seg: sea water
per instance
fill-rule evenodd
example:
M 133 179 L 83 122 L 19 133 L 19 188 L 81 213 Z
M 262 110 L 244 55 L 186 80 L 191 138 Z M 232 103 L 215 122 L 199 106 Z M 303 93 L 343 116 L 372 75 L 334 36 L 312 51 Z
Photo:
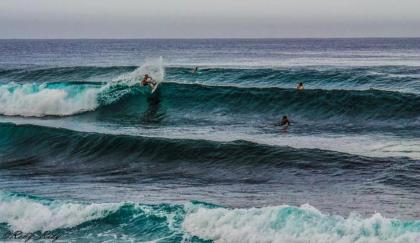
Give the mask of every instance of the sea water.
M 199 40 L 0 40 L 0 239 L 54 236 L 63 241 L 88 242 L 400 242 L 420 242 L 420 39 L 203 39 Z M 139 83 L 146 73 L 162 83 L 152 95 L 149 87 L 141 87 Z M 293 124 L 286 129 L 277 125 L 285 114 Z M 297 82 L 303 82 L 306 90 L 296 91 Z

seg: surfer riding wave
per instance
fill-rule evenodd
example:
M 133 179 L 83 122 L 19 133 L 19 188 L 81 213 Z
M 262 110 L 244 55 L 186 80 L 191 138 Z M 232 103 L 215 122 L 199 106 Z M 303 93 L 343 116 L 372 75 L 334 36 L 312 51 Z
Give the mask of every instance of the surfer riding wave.
M 143 80 L 141 81 L 141 85 L 144 86 L 150 85 L 151 89 L 153 90 L 157 84 L 157 82 L 151 77 L 147 74 L 145 74 Z

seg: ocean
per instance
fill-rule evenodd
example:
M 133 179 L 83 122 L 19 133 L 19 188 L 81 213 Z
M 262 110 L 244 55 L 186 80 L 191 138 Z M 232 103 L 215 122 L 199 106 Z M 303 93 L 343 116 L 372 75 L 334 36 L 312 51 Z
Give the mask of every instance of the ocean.
M 420 242 L 420 38 L 369 39 L 230 39 L 28 40 L 0 40 L 0 239 L 69 242 L 329 242 Z M 155 93 L 138 84 L 146 72 L 160 83 Z M 288 116 L 292 124 L 286 128 L 278 125 L 283 116 Z M 295 85 L 302 81 L 305 89 L 298 92 Z

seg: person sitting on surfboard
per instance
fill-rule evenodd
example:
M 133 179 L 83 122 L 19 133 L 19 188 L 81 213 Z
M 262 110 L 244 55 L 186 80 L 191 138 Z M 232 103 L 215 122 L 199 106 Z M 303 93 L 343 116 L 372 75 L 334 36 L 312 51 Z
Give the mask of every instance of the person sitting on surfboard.
M 299 84 L 298 82 L 297 89 L 298 90 L 304 90 L 304 87 L 302 82 L 300 82 Z
M 283 116 L 283 117 L 280 123 L 281 126 L 289 126 L 291 124 L 290 121 L 289 121 L 287 116 Z
M 145 74 L 143 80 L 141 81 L 141 85 L 144 86 L 150 85 L 153 90 L 154 88 L 157 83 L 154 79 L 147 74 Z

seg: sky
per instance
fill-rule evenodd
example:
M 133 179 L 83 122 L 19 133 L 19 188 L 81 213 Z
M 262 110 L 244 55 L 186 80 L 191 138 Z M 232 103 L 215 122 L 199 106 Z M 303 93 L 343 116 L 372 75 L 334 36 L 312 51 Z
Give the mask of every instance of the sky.
M 0 38 L 300 38 L 313 37 L 420 37 L 420 0 L 0 0 Z

